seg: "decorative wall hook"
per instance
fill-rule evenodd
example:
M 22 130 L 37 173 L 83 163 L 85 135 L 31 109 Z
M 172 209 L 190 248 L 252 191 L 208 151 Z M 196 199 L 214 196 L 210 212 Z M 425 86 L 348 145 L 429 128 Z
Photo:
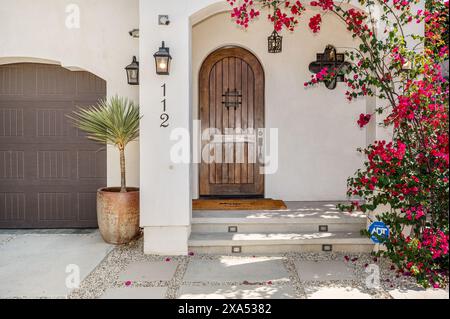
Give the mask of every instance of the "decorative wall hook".
M 350 67 L 350 63 L 345 61 L 345 55 L 342 53 L 337 53 L 336 48 L 332 45 L 327 45 L 323 53 L 318 53 L 316 56 L 316 61 L 312 62 L 309 66 L 309 70 L 313 73 L 317 74 L 324 68 L 326 67 L 330 70 L 335 70 L 336 75 L 333 79 L 329 80 L 324 80 L 324 83 L 327 88 L 331 90 L 336 88 L 338 82 L 344 82 L 344 77 L 343 73 Z

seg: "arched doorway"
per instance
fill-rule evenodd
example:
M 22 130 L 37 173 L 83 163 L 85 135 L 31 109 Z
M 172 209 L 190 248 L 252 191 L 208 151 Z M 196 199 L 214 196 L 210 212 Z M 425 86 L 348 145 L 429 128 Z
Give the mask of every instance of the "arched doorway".
M 257 159 L 257 155 L 262 146 L 262 138 L 258 138 L 258 130 L 264 129 L 264 72 L 261 64 L 255 56 L 247 50 L 239 47 L 224 47 L 215 51 L 208 56 L 203 63 L 199 75 L 199 103 L 202 132 L 214 128 L 209 140 L 202 139 L 202 150 L 210 154 L 214 160 L 205 161 L 203 157 L 200 165 L 199 184 L 200 196 L 228 197 L 232 196 L 259 197 L 264 196 L 264 175 L 259 172 L 262 165 Z
M 106 81 L 88 72 L 73 72 L 56 65 L 31 63 L 0 65 L 0 228 L 64 228 L 97 227 L 96 208 L 96 189 L 106 185 L 106 151 L 105 146 L 88 140 L 80 131 L 74 128 L 66 116 L 77 108 L 94 104 L 100 99 L 106 97 Z

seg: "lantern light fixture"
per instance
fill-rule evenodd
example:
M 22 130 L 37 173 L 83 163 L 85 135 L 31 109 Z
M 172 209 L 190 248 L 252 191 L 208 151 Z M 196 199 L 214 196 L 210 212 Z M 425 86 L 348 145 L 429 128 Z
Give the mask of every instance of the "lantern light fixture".
M 125 68 L 127 75 L 127 80 L 129 85 L 139 85 L 139 63 L 136 58 L 136 56 L 133 56 L 133 58 L 132 63 L 125 67 Z
M 283 37 L 278 34 L 276 30 L 274 30 L 270 36 L 268 38 L 268 52 L 271 53 L 281 53 L 282 51 L 282 39 Z
M 162 41 L 162 45 L 159 49 L 154 55 L 156 68 L 156 73 L 159 75 L 169 75 L 170 69 L 170 65 L 172 58 L 170 54 L 170 51 L 168 47 L 165 47 L 165 43 L 166 42 Z

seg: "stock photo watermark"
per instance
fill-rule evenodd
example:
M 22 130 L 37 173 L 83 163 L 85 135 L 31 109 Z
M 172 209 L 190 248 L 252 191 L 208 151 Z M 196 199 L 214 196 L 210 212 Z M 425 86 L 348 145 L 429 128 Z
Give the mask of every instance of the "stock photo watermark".
M 380 269 L 378 265 L 374 264 L 370 264 L 366 267 L 365 271 L 368 275 L 366 278 L 365 283 L 367 288 L 372 289 L 379 289 L 380 287 Z
M 80 21 L 80 6 L 74 3 L 71 3 L 66 6 L 65 11 L 66 14 L 65 25 L 67 29 L 80 29 L 81 26 Z
M 65 273 L 68 274 L 65 279 L 65 282 L 66 288 L 71 289 L 78 289 L 80 286 L 80 268 L 78 265 L 74 264 L 70 264 L 66 266 Z
M 259 164 L 259 174 L 274 174 L 278 171 L 279 143 L 278 128 L 249 128 L 245 129 L 239 128 L 226 128 L 222 129 L 214 128 L 206 128 L 201 130 L 201 121 L 193 121 L 192 151 L 193 155 L 191 159 L 191 135 L 189 130 L 184 128 L 174 128 L 170 133 L 170 139 L 173 143 L 170 152 L 170 158 L 172 163 L 177 164 L 182 163 L 187 164 L 191 163 L 198 164 L 202 163 L 207 164 Z

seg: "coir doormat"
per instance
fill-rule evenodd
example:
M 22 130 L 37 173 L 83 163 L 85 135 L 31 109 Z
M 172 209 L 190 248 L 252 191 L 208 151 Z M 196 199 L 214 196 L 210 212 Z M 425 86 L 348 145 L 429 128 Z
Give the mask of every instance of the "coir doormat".
M 280 210 L 287 209 L 286 204 L 282 200 L 264 199 L 200 199 L 196 200 L 193 200 L 193 210 Z

